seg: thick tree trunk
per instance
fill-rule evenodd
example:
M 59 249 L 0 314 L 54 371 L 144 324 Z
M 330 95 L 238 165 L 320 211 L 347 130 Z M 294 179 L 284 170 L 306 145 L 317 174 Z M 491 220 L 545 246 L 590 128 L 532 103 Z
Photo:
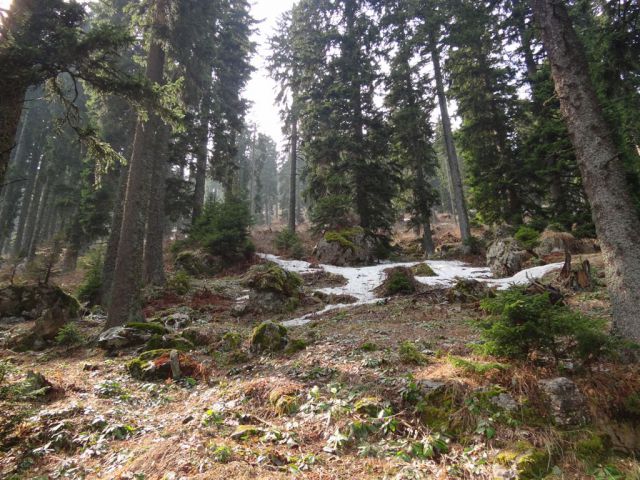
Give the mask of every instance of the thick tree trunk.
M 150 170 L 153 165 L 153 152 L 148 150 L 154 144 L 155 128 L 159 121 L 156 114 L 151 113 L 147 122 L 139 118 L 137 125 L 129 168 L 129 175 L 116 263 L 110 297 L 118 300 L 109 304 L 106 328 L 124 324 L 133 320 L 139 320 L 141 316 L 141 302 L 140 293 L 143 282 L 143 260 L 145 231 L 151 179 Z M 156 83 L 162 83 L 165 56 L 162 44 L 157 38 L 153 37 L 148 55 L 146 75 L 149 80 Z M 160 26 L 165 24 L 164 2 L 159 0 L 156 4 L 155 25 Z
M 297 183 L 297 145 L 298 141 L 297 124 L 297 118 L 294 113 L 292 120 L 291 131 L 290 162 L 289 207 L 288 227 L 291 232 L 295 232 L 296 228 L 296 205 Z
M 144 252 L 144 275 L 145 283 L 160 286 L 165 284 L 163 248 L 163 242 L 165 227 L 165 202 L 167 167 L 167 149 L 169 133 L 164 125 L 160 124 L 157 129 L 153 151 L 155 155 L 151 193 L 149 200 L 145 247 Z
M 591 205 L 593 218 L 604 258 L 607 283 L 611 301 L 615 331 L 625 338 L 640 342 L 640 316 L 638 309 L 640 302 L 640 220 L 634 207 L 626 180 L 623 163 L 612 139 L 610 130 L 605 120 L 589 75 L 589 68 L 583 47 L 574 30 L 564 2 L 556 0 L 532 0 L 531 3 L 551 65 L 553 79 L 577 158 L 585 190 Z
M 82 229 L 78 213 L 74 214 L 74 221 L 68 233 L 67 244 L 62 264 L 63 271 L 68 272 L 74 271 L 77 267 L 77 262 L 81 246 L 82 236 Z
M 50 208 L 50 199 L 51 193 L 50 182 L 46 181 L 43 190 L 40 203 L 37 214 L 34 231 L 28 249 L 28 257 L 32 260 L 35 256 L 37 247 L 42 243 L 42 235 L 44 224 L 46 220 L 48 212 Z
M 196 220 L 202 213 L 205 200 L 205 193 L 206 175 L 208 163 L 209 122 L 209 117 L 212 101 L 212 94 L 208 90 L 205 94 L 201 103 L 201 115 L 198 148 L 196 154 L 196 166 L 195 177 L 194 200 L 192 214 L 192 223 L 195 223 Z
M 2 100 L 0 103 L 0 185 L 4 184 L 5 178 L 12 152 L 14 147 L 24 101 L 27 90 L 27 85 L 5 85 L 0 77 L 0 91 L 2 91 Z
M 428 218 L 424 222 L 423 229 L 422 245 L 426 256 L 432 255 L 435 251 L 435 249 L 431 231 L 431 226 L 430 219 Z
M 108 307 L 115 268 L 118 252 L 118 247 L 122 225 L 122 220 L 128 180 L 128 174 L 129 170 L 128 165 L 121 165 L 117 198 L 115 199 L 108 241 L 103 264 L 101 294 L 101 302 L 103 306 Z
M 454 198 L 452 200 L 455 205 L 455 209 L 460 229 L 461 239 L 467 242 L 471 236 L 471 232 L 468 218 L 468 214 L 457 154 L 454 143 L 450 119 L 448 111 L 440 62 L 440 58 L 435 39 L 432 39 L 432 46 L 431 53 L 437 92 L 439 103 L 449 174 L 451 181 L 451 186 Z
M 24 232 L 31 204 L 34 190 L 38 174 L 38 169 L 41 160 L 39 151 L 34 151 L 32 153 L 27 173 L 27 182 L 22 197 L 17 228 L 13 246 L 13 256 L 19 256 L 21 250 L 23 245 Z

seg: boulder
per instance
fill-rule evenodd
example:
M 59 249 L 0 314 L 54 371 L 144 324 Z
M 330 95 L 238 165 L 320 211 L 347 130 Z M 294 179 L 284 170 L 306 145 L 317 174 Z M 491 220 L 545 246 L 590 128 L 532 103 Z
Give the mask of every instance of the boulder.
M 176 270 L 182 270 L 193 276 L 210 276 L 219 273 L 223 270 L 224 264 L 221 258 L 210 254 L 201 250 L 186 250 L 177 254 L 174 263 Z
M 299 296 L 303 282 L 300 276 L 296 273 L 285 270 L 273 262 L 267 262 L 262 264 L 252 266 L 245 275 L 242 281 L 243 285 L 256 291 L 265 292 L 272 292 L 286 297 Z
M 54 286 L 37 284 L 38 285 L 10 285 L 0 290 L 0 318 L 11 320 L 15 318 L 28 319 L 36 319 L 31 331 L 17 336 L 9 342 L 11 347 L 21 351 L 46 348 L 47 342 L 52 341 L 65 324 L 78 320 L 80 315 L 80 306 L 76 299 L 66 293 L 58 287 Z
M 363 229 L 356 227 L 354 228 L 326 232 L 323 238 L 318 243 L 315 249 L 315 255 L 320 263 L 341 266 L 347 266 L 369 264 L 375 260 L 375 243 L 371 237 L 366 235 Z
M 564 253 L 565 249 L 572 253 L 575 253 L 577 249 L 577 242 L 574 236 L 567 232 L 559 232 L 550 230 L 546 230 L 540 235 L 540 240 L 538 245 L 534 250 L 537 255 L 541 257 L 550 255 L 554 253 Z
M 163 349 L 145 352 L 127 363 L 126 367 L 130 375 L 138 380 L 148 381 L 165 380 L 169 378 L 177 379 L 178 376 L 189 377 L 204 377 L 204 370 L 202 366 L 190 356 L 175 350 Z
M 569 426 L 582 425 L 588 422 L 589 416 L 584 397 L 574 382 L 565 377 L 556 377 L 556 378 L 540 380 L 538 385 L 550 410 L 550 413 L 556 425 L 561 426 Z
M 253 330 L 250 345 L 250 351 L 255 354 L 278 352 L 284 350 L 288 342 L 288 333 L 286 327 L 283 326 L 270 321 L 262 323 Z
M 97 341 L 98 347 L 102 348 L 109 351 L 117 350 L 123 348 L 141 345 L 147 342 L 152 336 L 151 332 L 136 328 L 121 326 L 117 326 L 108 329 L 101 333 Z
M 515 239 L 509 237 L 496 240 L 492 243 L 488 249 L 486 257 L 487 263 L 493 274 L 498 277 L 509 277 L 522 270 L 524 264 L 532 255 L 521 248 Z

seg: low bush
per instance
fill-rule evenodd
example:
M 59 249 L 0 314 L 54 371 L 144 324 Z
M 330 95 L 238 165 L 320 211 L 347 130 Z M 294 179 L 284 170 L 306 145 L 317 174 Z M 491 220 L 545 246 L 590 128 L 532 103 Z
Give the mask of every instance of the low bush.
M 104 261 L 104 254 L 103 249 L 92 249 L 80 261 L 82 267 L 85 272 L 84 280 L 77 290 L 77 298 L 82 302 L 86 302 L 91 306 L 99 304 L 102 291 L 102 277 Z
M 84 338 L 76 324 L 72 323 L 67 323 L 60 329 L 55 338 L 55 340 L 58 345 L 71 346 L 81 344 L 84 340 Z
M 168 278 L 166 286 L 167 290 L 171 291 L 179 295 L 184 295 L 188 293 L 191 287 L 191 280 L 189 275 L 183 270 L 179 270 Z
M 251 215 L 247 203 L 241 199 L 231 198 L 222 202 L 214 201 L 206 204 L 203 213 L 191 229 L 189 241 L 201 246 L 210 254 L 221 257 L 228 263 L 233 263 L 248 257 L 253 253 L 255 249 L 249 238 L 249 228 L 251 224 Z
M 540 241 L 540 233 L 536 230 L 528 226 L 521 226 L 514 235 L 514 237 L 519 244 L 524 248 L 528 250 L 532 250 L 537 247 Z
M 528 294 L 524 288 L 513 288 L 498 294 L 493 298 L 486 298 L 481 301 L 481 307 L 490 316 L 481 322 L 483 343 L 477 347 L 482 353 L 509 358 L 525 358 L 534 351 L 552 355 L 556 359 L 569 355 L 585 361 L 591 360 L 605 352 L 609 344 L 609 338 L 604 330 L 605 320 L 588 317 L 561 304 L 552 302 L 548 293 Z
M 296 233 L 288 229 L 285 229 L 277 234 L 275 241 L 275 245 L 279 252 L 289 256 L 295 259 L 300 259 L 304 257 L 304 251 L 302 242 Z

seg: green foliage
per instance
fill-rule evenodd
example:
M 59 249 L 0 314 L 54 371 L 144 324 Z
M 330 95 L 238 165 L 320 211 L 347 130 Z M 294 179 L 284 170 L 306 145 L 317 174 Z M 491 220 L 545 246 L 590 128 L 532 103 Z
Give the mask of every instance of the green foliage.
M 233 450 L 229 447 L 225 445 L 220 445 L 216 446 L 213 446 L 211 454 L 212 458 L 215 462 L 222 463 L 227 463 L 232 460 L 233 454 Z
M 479 362 L 454 356 L 449 356 L 448 359 L 453 366 L 464 370 L 469 373 L 473 373 L 483 375 L 494 370 L 505 370 L 509 367 L 504 364 L 496 362 Z
M 347 195 L 328 195 L 317 200 L 310 213 L 310 218 L 316 232 L 324 230 L 337 230 L 345 228 L 352 224 L 354 216 L 352 208 L 352 199 Z
M 206 249 L 208 253 L 222 258 L 230 264 L 249 257 L 255 249 L 249 238 L 248 230 L 251 223 L 251 216 L 246 202 L 239 199 L 231 198 L 221 202 L 213 201 L 206 204 L 202 216 L 197 219 L 190 232 L 190 240 Z
M 291 339 L 287 345 L 285 349 L 285 354 L 292 355 L 307 348 L 308 345 L 306 341 L 302 339 Z
M 86 256 L 81 259 L 81 264 L 85 272 L 84 280 L 78 288 L 77 297 L 81 302 L 88 302 L 89 305 L 95 305 L 100 303 L 102 288 L 102 276 L 104 260 L 104 252 L 99 249 L 92 249 Z
M 609 340 L 604 330 L 605 322 L 601 319 L 590 318 L 561 305 L 552 303 L 548 294 L 528 294 L 523 288 L 514 288 L 498 293 L 495 298 L 487 298 L 481 301 L 481 306 L 490 316 L 481 322 L 483 343 L 477 349 L 486 354 L 511 358 L 526 358 L 533 350 L 553 355 L 557 359 L 561 354 L 573 355 L 584 361 L 593 359 L 604 353 L 609 344 Z
M 304 255 L 304 250 L 302 242 L 297 234 L 289 229 L 285 229 L 277 234 L 275 241 L 276 248 L 280 252 L 290 256 L 295 259 L 301 259 Z
M 528 250 L 532 250 L 539 245 L 540 237 L 540 233 L 536 230 L 528 226 L 524 225 L 519 227 L 519 228 L 514 235 L 515 240 L 523 247 Z
M 399 294 L 410 294 L 416 291 L 415 279 L 414 281 L 413 274 L 410 269 L 400 267 L 392 270 L 388 275 L 384 283 L 384 293 L 388 296 Z
M 55 342 L 59 345 L 67 346 L 71 346 L 78 345 L 84 342 L 84 337 L 81 333 L 76 323 L 67 323 L 61 328 L 55 337 Z
M 437 276 L 437 275 L 430 266 L 426 263 L 420 263 L 416 265 L 414 265 L 411 269 L 412 271 L 415 276 Z
M 426 355 L 421 352 L 416 345 L 416 344 L 410 341 L 403 341 L 399 347 L 398 352 L 401 362 L 408 364 L 418 365 L 422 365 L 427 363 L 427 359 Z
M 179 270 L 172 275 L 167 279 L 166 289 L 179 295 L 184 295 L 188 293 L 191 287 L 191 280 L 189 275 L 183 270 Z

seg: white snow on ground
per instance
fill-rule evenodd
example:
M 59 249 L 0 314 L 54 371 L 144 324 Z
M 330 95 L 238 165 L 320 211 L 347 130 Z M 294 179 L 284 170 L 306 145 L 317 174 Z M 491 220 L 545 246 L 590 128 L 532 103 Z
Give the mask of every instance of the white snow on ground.
M 410 267 L 422 262 L 402 262 L 400 263 L 382 263 L 374 266 L 352 267 L 342 267 L 331 265 L 320 265 L 320 269 L 333 274 L 341 275 L 347 279 L 347 283 L 341 286 L 322 288 L 317 290 L 329 294 L 340 294 L 351 295 L 357 299 L 357 303 L 328 305 L 320 311 L 295 319 L 282 322 L 286 326 L 293 326 L 302 325 L 311 321 L 314 317 L 331 310 L 351 306 L 374 303 L 380 300 L 373 291 L 377 287 L 382 284 L 385 270 L 389 268 L 400 266 Z M 509 278 L 497 279 L 492 278 L 490 270 L 485 267 L 472 267 L 458 261 L 434 261 L 430 260 L 426 262 L 438 276 L 424 277 L 416 276 L 416 280 L 426 285 L 445 287 L 454 284 L 457 278 L 470 278 L 487 283 L 500 289 L 506 289 L 513 285 L 526 285 L 552 271 L 561 268 L 563 264 L 559 263 L 540 266 L 524 270 Z M 262 258 L 273 262 L 287 270 L 299 273 L 308 273 L 318 270 L 310 268 L 309 262 L 295 260 L 288 260 L 269 254 L 257 254 Z

